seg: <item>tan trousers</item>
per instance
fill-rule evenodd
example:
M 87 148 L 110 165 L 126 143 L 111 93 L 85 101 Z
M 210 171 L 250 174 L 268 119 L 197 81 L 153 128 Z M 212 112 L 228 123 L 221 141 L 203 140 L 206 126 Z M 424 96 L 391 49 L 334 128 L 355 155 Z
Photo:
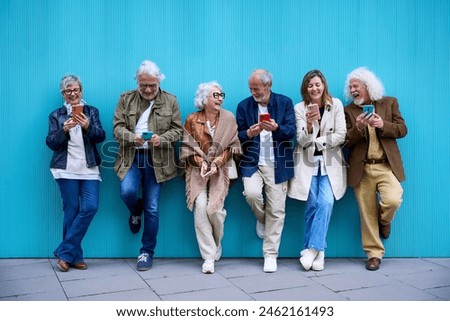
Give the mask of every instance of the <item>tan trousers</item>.
M 278 253 L 281 240 L 281 236 L 284 224 L 285 214 L 285 205 L 287 190 L 287 181 L 279 184 L 275 184 L 274 172 L 274 168 L 270 166 L 259 166 L 259 170 L 250 177 L 243 177 L 244 191 L 243 193 L 255 216 L 261 223 L 265 224 L 265 233 L 263 241 L 263 253 L 264 257 L 278 257 Z M 265 202 L 263 195 L 263 189 L 265 196 Z
M 384 163 L 382 164 L 369 164 L 365 165 L 363 175 L 360 184 L 354 188 L 355 195 L 360 212 L 362 240 L 363 248 L 368 258 L 374 257 L 383 258 L 385 251 L 382 241 L 379 235 L 379 223 L 385 225 L 392 221 L 396 212 L 399 208 L 402 202 L 402 198 L 403 190 L 400 183 L 392 172 L 388 164 Z
M 207 191 L 202 191 L 195 200 L 194 215 L 194 220 L 196 236 L 200 252 L 203 260 L 213 260 L 217 259 L 217 254 L 221 249 L 221 243 L 224 232 L 224 223 L 226 215 L 226 210 L 222 208 L 214 213 L 209 215 L 207 213 L 207 208 L 208 200 Z

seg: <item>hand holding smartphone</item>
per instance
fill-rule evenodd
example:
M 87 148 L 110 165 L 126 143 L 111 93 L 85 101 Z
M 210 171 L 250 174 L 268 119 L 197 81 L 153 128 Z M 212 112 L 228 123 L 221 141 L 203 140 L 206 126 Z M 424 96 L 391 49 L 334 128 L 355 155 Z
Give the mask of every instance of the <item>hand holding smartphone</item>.
M 311 104 L 307 106 L 307 109 L 310 116 L 307 116 L 313 119 L 311 120 L 320 120 L 320 113 L 318 104 Z
M 210 167 L 209 170 L 200 176 L 203 178 L 207 177 L 212 173 L 212 169 Z

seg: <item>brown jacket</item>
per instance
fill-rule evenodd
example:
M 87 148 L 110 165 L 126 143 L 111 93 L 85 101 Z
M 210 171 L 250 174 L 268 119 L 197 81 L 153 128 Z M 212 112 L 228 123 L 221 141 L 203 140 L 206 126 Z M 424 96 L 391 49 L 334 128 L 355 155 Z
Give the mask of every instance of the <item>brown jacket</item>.
M 239 140 L 237 134 L 237 126 L 234 115 L 230 112 L 226 110 L 221 110 L 219 116 L 214 135 L 214 137 L 211 136 L 206 125 L 206 118 L 204 112 L 197 112 L 189 115 L 185 123 L 180 161 L 180 166 L 186 169 L 186 186 L 187 206 L 192 211 L 196 197 L 203 191 L 208 191 L 208 201 L 207 213 L 213 213 L 223 207 L 224 201 L 228 193 L 229 186 L 229 182 L 227 162 L 234 154 L 241 155 L 241 149 Z M 200 166 L 204 160 L 209 164 L 213 162 L 217 165 L 217 173 L 209 177 L 207 181 L 200 176 Z
M 384 97 L 374 102 L 375 112 L 384 120 L 384 126 L 382 130 L 376 129 L 377 136 L 385 153 L 392 171 L 400 182 L 405 179 L 404 169 L 399 149 L 396 140 L 407 135 L 407 128 L 404 120 L 400 112 L 397 99 L 393 97 Z M 346 106 L 345 111 L 347 130 L 346 139 L 347 143 L 346 145 L 350 151 L 349 159 L 348 178 L 347 184 L 352 187 L 358 186 L 362 176 L 369 144 L 368 132 L 365 130 L 361 132 L 355 126 L 357 116 L 362 112 L 362 108 L 357 106 L 353 102 Z

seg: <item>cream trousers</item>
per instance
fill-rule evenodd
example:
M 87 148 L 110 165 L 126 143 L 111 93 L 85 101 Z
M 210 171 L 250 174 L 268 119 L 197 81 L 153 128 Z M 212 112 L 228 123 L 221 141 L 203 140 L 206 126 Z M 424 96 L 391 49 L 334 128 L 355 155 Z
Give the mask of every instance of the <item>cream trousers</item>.
M 243 177 L 244 190 L 243 194 L 246 198 L 247 203 L 249 204 L 257 220 L 265 225 L 265 233 L 263 241 L 263 257 L 278 257 L 280 243 L 285 217 L 285 205 L 287 190 L 287 181 L 279 184 L 275 184 L 274 168 L 270 166 L 259 166 L 259 169 L 250 177 Z
M 365 164 L 364 171 L 360 184 L 354 188 L 355 196 L 359 206 L 361 223 L 361 231 L 363 248 L 368 258 L 374 257 L 383 258 L 385 251 L 382 241 L 379 234 L 379 224 L 385 225 L 390 223 L 393 219 L 402 202 L 402 198 L 403 190 L 400 183 L 393 173 L 388 163 L 381 164 Z
M 194 220 L 196 236 L 200 252 L 203 260 L 219 260 L 218 256 L 221 252 L 221 243 L 224 231 L 224 223 L 226 215 L 226 210 L 222 208 L 214 213 L 209 215 L 207 213 L 207 208 L 208 200 L 207 191 L 202 191 L 195 200 L 194 215 Z

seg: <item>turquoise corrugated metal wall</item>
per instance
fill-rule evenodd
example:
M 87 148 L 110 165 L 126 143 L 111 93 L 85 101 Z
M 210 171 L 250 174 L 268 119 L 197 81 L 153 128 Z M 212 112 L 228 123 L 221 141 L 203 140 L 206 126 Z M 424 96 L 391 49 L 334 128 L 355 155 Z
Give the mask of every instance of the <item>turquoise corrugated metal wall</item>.
M 450 100 L 450 3 L 446 0 L 374 0 L 324 1 L 309 0 L 185 1 L 181 0 L 133 1 L 90 0 L 73 2 L 2 0 L 0 4 L 0 120 L 2 140 L 0 195 L 0 257 L 50 257 L 61 236 L 62 215 L 59 192 L 48 168 L 51 152 L 45 145 L 48 113 L 62 104 L 58 89 L 60 77 L 68 72 L 80 75 L 84 83 L 84 97 L 89 103 L 98 107 L 108 140 L 101 146 L 103 160 L 100 209 L 83 244 L 87 257 L 132 257 L 138 254 L 140 235 L 131 235 L 127 223 L 128 214 L 119 197 L 118 182 L 112 168 L 115 145 L 112 136 L 112 115 L 120 92 L 135 88 L 133 73 L 144 58 L 154 60 L 166 75 L 161 87 L 177 95 L 184 119 L 194 110 L 193 97 L 198 83 L 217 79 L 228 94 L 224 106 L 234 112 L 238 102 L 248 96 L 247 78 L 252 69 L 259 67 L 270 69 L 274 77 L 273 91 L 289 95 L 296 102 L 300 101 L 299 86 L 303 75 L 312 68 L 320 68 L 327 76 L 332 94 L 342 99 L 346 73 L 363 64 L 374 70 L 384 82 L 387 94 L 397 96 L 410 133 L 400 143 L 408 178 L 404 184 L 404 203 L 394 222 L 392 236 L 386 243 L 388 256 L 405 257 L 450 256 L 449 145 L 449 118 L 446 111 Z M 199 255 L 194 233 L 192 214 L 185 207 L 184 182 L 177 178 L 165 185 L 161 199 L 161 223 L 156 254 L 161 257 L 195 257 Z M 254 219 L 242 195 L 242 183 L 237 181 L 231 188 L 226 204 L 228 215 L 225 226 L 224 257 L 257 257 L 261 255 L 261 242 L 254 233 Z M 360 242 L 359 218 L 352 190 L 348 189 L 344 199 L 336 203 L 329 231 L 327 257 L 363 257 Z M 281 256 L 296 257 L 302 246 L 304 203 L 288 199 L 286 224 L 280 252 Z

